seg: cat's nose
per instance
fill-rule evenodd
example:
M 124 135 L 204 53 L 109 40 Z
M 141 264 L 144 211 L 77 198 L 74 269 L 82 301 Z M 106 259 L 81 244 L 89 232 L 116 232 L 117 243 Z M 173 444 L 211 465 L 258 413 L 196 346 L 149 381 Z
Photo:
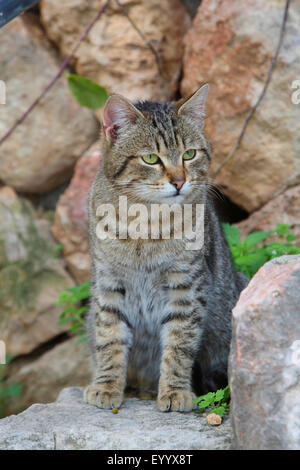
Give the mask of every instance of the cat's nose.
M 180 190 L 184 184 L 186 180 L 185 178 L 174 178 L 171 180 L 171 184 L 172 184 L 176 187 L 177 191 L 181 191 Z

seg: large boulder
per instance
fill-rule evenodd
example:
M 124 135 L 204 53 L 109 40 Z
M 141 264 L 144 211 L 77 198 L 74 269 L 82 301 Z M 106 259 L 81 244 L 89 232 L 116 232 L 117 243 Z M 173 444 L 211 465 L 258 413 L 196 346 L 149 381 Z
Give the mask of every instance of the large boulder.
M 177 89 L 181 70 L 183 50 L 183 36 L 190 22 L 189 16 L 183 4 L 178 0 L 154 0 L 150 2 L 145 0 L 122 0 L 121 3 L 127 13 L 143 34 L 156 50 L 160 58 L 163 77 L 159 72 L 154 54 L 131 24 L 122 10 L 118 7 L 117 2 L 111 2 L 110 6 L 95 25 L 85 41 L 81 45 L 75 54 L 74 66 L 79 74 L 89 78 L 107 88 L 109 92 L 120 93 L 131 99 L 141 99 L 164 100 L 173 97 Z M 69 54 L 75 42 L 96 15 L 101 3 L 97 0 L 75 2 L 71 0 L 41 0 L 41 17 L 47 33 L 50 38 L 59 48 L 63 56 Z
M 181 89 L 183 96 L 192 93 L 202 82 L 209 82 L 211 86 L 208 101 L 206 131 L 214 149 L 212 170 L 214 171 L 233 148 L 242 129 L 247 114 L 256 101 L 264 85 L 272 58 L 279 38 L 284 6 L 284 2 L 257 0 L 247 0 L 240 2 L 233 0 L 203 0 L 190 30 L 185 37 L 185 48 L 183 74 Z M 292 2 L 286 28 L 286 32 L 276 67 L 266 94 L 249 125 L 240 149 L 221 171 L 216 181 L 231 200 L 249 212 L 254 211 L 270 200 L 275 192 L 283 191 L 289 185 L 300 181 L 300 107 L 292 102 L 292 83 L 300 74 L 300 33 L 299 29 L 300 15 L 300 2 Z
M 231 413 L 236 449 L 284 449 L 293 450 L 300 449 L 300 288 L 300 255 L 279 257 L 264 265 L 253 278 L 246 289 L 242 292 L 239 300 L 233 311 L 233 334 L 229 368 L 232 403 Z
M 82 397 L 83 391 L 79 388 L 67 388 L 61 392 L 56 402 L 47 405 L 35 404 L 21 414 L 0 420 L 0 449 L 5 450 L 108 450 L 139 450 L 143 449 L 172 450 L 218 450 L 224 450 L 229 449 L 231 441 L 231 432 L 229 418 L 225 419 L 224 423 L 218 427 L 210 427 L 204 417 L 190 413 L 181 413 L 175 412 L 166 414 L 159 411 L 154 401 L 127 399 L 120 409 L 118 414 L 113 414 L 111 410 L 104 410 L 84 403 Z
M 0 243 L 0 324 L 1 340 L 5 341 L 7 351 L 12 354 L 26 354 L 32 351 L 40 345 L 65 331 L 67 327 L 59 327 L 57 324 L 61 310 L 56 304 L 61 291 L 74 286 L 74 282 L 65 270 L 63 261 L 54 257 L 56 244 L 52 238 L 51 242 L 50 223 L 45 220 L 36 220 L 36 215 L 30 203 L 23 198 L 19 198 L 12 188 L 4 187 L 0 189 L 0 218 L 1 222 Z
M 5 408 L 6 415 L 22 411 L 35 403 L 48 403 L 54 401 L 63 388 L 73 386 L 86 386 L 90 380 L 90 362 L 87 349 L 87 343 L 78 343 L 78 335 L 64 341 L 47 350 L 37 358 L 29 356 L 18 358 L 8 366 L 8 385 L 14 382 L 18 383 L 22 385 L 22 392 L 20 397 L 10 401 L 8 407 Z
M 52 230 L 55 237 L 64 246 L 63 250 L 66 263 L 72 274 L 78 283 L 88 280 L 90 276 L 90 259 L 88 243 L 88 193 L 100 162 L 100 148 L 99 143 L 95 143 L 80 159 L 76 165 L 74 175 L 68 188 L 60 198 L 56 210 L 54 223 Z
M 300 247 L 300 185 L 298 185 L 285 191 L 284 193 L 274 198 L 260 209 L 254 212 L 246 219 L 236 224 L 236 226 L 240 231 L 242 239 L 244 238 L 250 233 L 257 231 L 269 231 L 275 229 L 277 225 L 282 223 L 290 225 L 292 233 L 297 237 L 295 244 Z
M 97 135 L 98 124 L 90 110 L 80 107 L 71 96 L 68 90 L 65 78 L 61 78 L 29 115 L 25 120 L 0 147 L 0 180 L 19 191 L 33 193 L 42 193 L 58 186 L 69 179 L 76 161 L 95 139 Z M 0 105 L 0 138 L 4 135 L 22 114 L 27 109 L 56 74 L 62 60 L 58 58 L 55 50 L 46 39 L 44 33 L 31 17 L 25 15 L 16 19 L 1 29 L 0 36 L 0 62 L 1 78 L 6 84 L 6 105 Z

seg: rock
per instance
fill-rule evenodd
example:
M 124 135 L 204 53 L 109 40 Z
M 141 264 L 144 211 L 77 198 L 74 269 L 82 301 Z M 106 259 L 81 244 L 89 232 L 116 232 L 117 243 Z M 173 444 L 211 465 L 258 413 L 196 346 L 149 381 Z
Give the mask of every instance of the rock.
M 11 402 L 9 406 L 6 410 L 7 415 L 22 411 L 34 403 L 48 403 L 54 401 L 63 388 L 71 386 L 85 386 L 89 383 L 90 379 L 89 361 L 86 343 L 78 344 L 78 336 L 66 340 L 47 351 L 37 358 L 28 357 L 17 359 L 10 364 L 8 372 L 9 377 L 8 384 L 15 382 L 22 384 L 22 391 L 21 396 Z
M 254 231 L 269 231 L 275 229 L 277 225 L 282 223 L 290 225 L 292 233 L 297 237 L 295 244 L 300 247 L 300 187 L 299 185 L 285 191 L 284 193 L 278 196 L 273 199 L 260 209 L 251 214 L 248 218 L 235 225 L 240 231 L 242 239 Z
M 219 426 L 222 422 L 222 417 L 215 413 L 209 413 L 206 418 L 209 425 L 214 426 Z
M 56 245 L 50 235 L 50 223 L 45 220 L 41 221 L 35 219 L 35 213 L 30 203 L 23 198 L 19 198 L 13 189 L 8 187 L 2 187 L 0 191 L 0 218 L 1 222 L 0 245 L 0 324 L 1 340 L 5 341 L 7 351 L 12 354 L 25 354 L 31 352 L 39 345 L 65 331 L 67 327 L 58 327 L 57 322 L 62 308 L 55 306 L 60 292 L 75 285 L 65 270 L 63 262 L 53 257 L 54 250 Z
M 88 192 L 100 162 L 100 150 L 99 143 L 96 143 L 83 155 L 76 165 L 73 177 L 69 186 L 65 192 L 60 198 L 56 209 L 54 225 L 52 231 L 56 239 L 64 245 L 64 254 L 65 260 L 71 272 L 78 283 L 88 280 L 90 276 L 90 258 L 88 246 Z
M 58 186 L 69 179 L 76 161 L 96 138 L 98 125 L 91 111 L 79 106 L 70 95 L 65 78 L 61 78 L 24 121 L 0 147 L 0 179 L 6 184 L 21 192 L 42 193 Z M 0 60 L 1 80 L 5 80 L 7 98 L 5 106 L 0 106 L 0 136 L 4 135 L 57 73 L 62 60 L 57 57 L 52 47 L 45 37 L 44 33 L 28 15 L 23 15 L 1 29 L 0 38 Z
M 283 16 L 284 2 L 267 2 L 263 0 L 247 0 L 243 2 L 216 0 L 203 0 L 190 30 L 185 37 L 185 47 L 183 76 L 181 91 L 184 96 L 193 93 L 202 82 L 209 82 L 211 86 L 208 101 L 206 131 L 214 149 L 212 170 L 215 170 L 233 148 L 242 129 L 245 119 L 263 88 L 278 39 Z M 293 91 L 291 87 L 295 77 L 300 77 L 300 50 L 298 46 L 300 39 L 299 25 L 300 19 L 300 5 L 295 3 L 290 8 L 283 45 L 267 93 L 249 125 L 240 149 L 232 160 L 223 168 L 216 181 L 231 200 L 249 212 L 256 210 L 271 199 L 275 193 L 282 192 L 289 186 L 300 182 L 300 141 L 297 137 L 300 132 L 299 106 L 292 103 L 291 99 Z
M 114 1 L 93 28 L 88 37 L 81 45 L 75 55 L 74 65 L 78 74 L 89 78 L 107 88 L 109 92 L 120 93 L 131 99 L 139 99 L 166 100 L 174 96 L 178 86 L 182 62 L 183 48 L 183 36 L 190 22 L 189 16 L 185 8 L 179 0 L 161 0 L 144 1 L 122 0 L 122 4 L 130 17 L 157 51 L 161 59 L 161 65 L 164 77 L 160 76 L 154 55 Z M 71 0 L 42 0 L 41 5 L 41 17 L 48 36 L 59 48 L 63 56 L 69 54 L 72 47 L 85 28 L 96 15 L 100 5 L 98 0 L 75 2 Z
M 233 334 L 229 365 L 231 397 L 231 414 L 235 441 L 234 446 L 239 449 L 278 450 L 300 450 L 300 292 L 299 288 L 300 276 L 300 255 L 278 257 L 265 264 L 252 279 L 246 289 L 242 292 L 239 300 L 233 311 Z
M 111 410 L 104 410 L 84 403 L 82 397 L 82 388 L 67 388 L 61 392 L 56 402 L 47 405 L 35 404 L 21 414 L 0 420 L 0 449 L 6 449 L 63 450 L 61 449 L 94 450 L 100 449 L 113 450 L 153 449 L 161 450 L 229 449 L 231 440 L 231 432 L 229 419 L 222 426 L 215 428 L 208 426 L 205 418 L 191 413 L 163 413 L 158 410 L 154 401 L 127 399 L 119 410 L 118 414 L 113 414 Z

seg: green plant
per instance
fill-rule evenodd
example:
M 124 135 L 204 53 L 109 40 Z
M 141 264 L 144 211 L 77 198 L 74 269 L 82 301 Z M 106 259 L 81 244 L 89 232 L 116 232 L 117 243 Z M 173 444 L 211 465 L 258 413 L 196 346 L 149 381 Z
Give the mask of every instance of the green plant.
M 5 417 L 6 413 L 6 409 L 8 404 L 10 400 L 20 397 L 22 389 L 22 384 L 15 382 L 8 385 L 6 382 L 6 370 L 7 366 L 16 356 L 11 355 L 7 353 L 6 360 L 6 364 L 1 364 L 0 367 L 0 418 Z
M 101 108 L 105 103 L 107 99 L 108 95 L 106 89 L 86 78 L 75 74 L 68 74 L 66 76 L 70 92 L 77 102 L 82 106 L 91 109 L 95 110 Z
M 300 249 L 292 243 L 296 238 L 290 231 L 290 226 L 286 224 L 279 224 L 274 230 L 266 232 L 254 232 L 249 235 L 243 240 L 240 239 L 240 233 L 237 228 L 227 223 L 223 224 L 224 231 L 233 259 L 236 271 L 240 271 L 250 278 L 254 275 L 263 264 L 272 259 L 283 255 L 300 254 Z M 267 244 L 267 239 L 269 239 Z
M 69 330 L 71 334 L 79 334 L 79 341 L 80 343 L 86 340 L 85 325 L 84 317 L 88 307 L 86 303 L 90 296 L 90 282 L 86 280 L 86 282 L 62 292 L 59 297 L 57 304 L 59 306 L 63 306 L 63 310 L 60 316 L 58 324 L 61 326 L 70 323 L 70 330 Z
M 202 413 L 206 411 L 217 414 L 222 417 L 226 411 L 229 411 L 230 405 L 230 391 L 229 385 L 222 389 L 221 389 L 216 392 L 210 392 L 197 398 L 192 402 L 197 405 L 199 409 L 195 411 Z
M 53 250 L 52 257 L 54 258 L 58 258 L 62 256 L 62 254 L 64 246 L 62 243 L 60 243 L 56 245 Z

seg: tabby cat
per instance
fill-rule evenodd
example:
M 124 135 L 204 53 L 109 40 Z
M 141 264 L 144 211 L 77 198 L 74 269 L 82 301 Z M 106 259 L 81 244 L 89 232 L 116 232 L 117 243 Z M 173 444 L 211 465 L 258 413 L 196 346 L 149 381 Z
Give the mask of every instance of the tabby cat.
M 91 302 L 88 320 L 88 332 L 93 362 L 93 381 L 84 391 L 85 401 L 102 408 L 117 408 L 122 404 L 126 384 L 145 390 L 156 390 L 158 408 L 163 411 L 191 411 L 194 394 L 207 393 L 227 384 L 227 363 L 231 334 L 231 312 L 246 281 L 234 271 L 230 253 L 208 189 L 208 173 L 211 155 L 211 148 L 203 132 L 208 85 L 206 83 L 188 99 L 177 102 L 157 103 L 144 101 L 134 104 L 120 95 L 113 95 L 108 99 L 103 112 L 102 149 L 102 160 L 90 192 L 89 201 L 89 230 L 92 265 Z M 196 250 L 186 250 L 187 238 L 176 239 L 172 230 L 170 239 L 134 239 L 130 237 L 99 239 L 96 230 L 99 219 L 97 208 L 102 204 L 113 204 L 119 221 L 119 196 L 127 196 L 128 205 L 140 203 L 148 207 L 154 203 L 204 205 L 204 246 Z

